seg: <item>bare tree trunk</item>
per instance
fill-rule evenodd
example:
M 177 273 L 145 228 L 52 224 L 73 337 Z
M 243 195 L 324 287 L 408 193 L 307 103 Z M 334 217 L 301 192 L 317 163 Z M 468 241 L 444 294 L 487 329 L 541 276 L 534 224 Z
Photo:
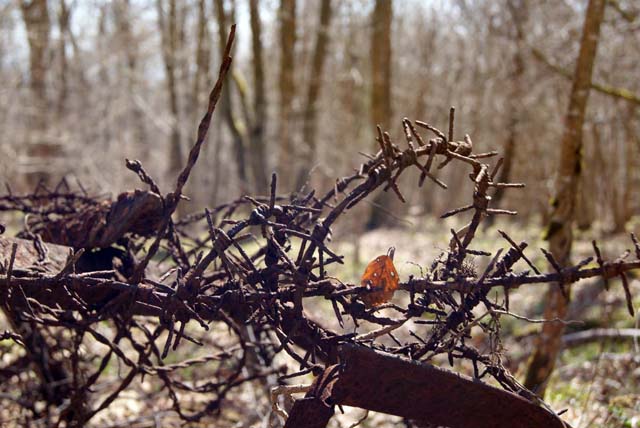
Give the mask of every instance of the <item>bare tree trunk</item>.
M 332 11 L 330 0 L 322 0 L 320 7 L 320 16 L 313 56 L 303 120 L 303 140 L 304 150 L 301 157 L 301 166 L 298 170 L 296 181 L 296 189 L 302 188 L 306 181 L 314 160 L 316 151 L 317 127 L 317 106 L 321 88 L 323 71 L 327 48 L 329 41 L 329 30 Z
M 604 153 L 602 150 L 602 138 L 600 134 L 600 130 L 597 123 L 592 122 L 590 127 L 591 133 L 590 133 L 593 146 L 593 161 L 591 165 L 594 171 L 606 171 L 610 168 L 605 159 Z M 594 205 L 601 206 L 611 206 L 611 196 L 605 180 L 599 180 L 593 179 L 594 195 L 591 195 L 596 201 Z M 595 207 L 593 207 L 593 212 L 588 214 L 595 217 Z M 579 205 L 576 207 L 579 209 L 584 208 Z
M 245 148 L 246 130 L 234 113 L 230 89 L 232 85 L 224 85 L 222 90 L 220 108 L 232 135 L 234 152 L 236 163 L 238 176 L 240 183 L 240 192 L 245 194 L 248 190 L 248 181 L 245 154 Z M 227 35 L 227 17 L 224 5 L 224 0 L 214 0 L 218 23 L 219 41 L 219 47 L 221 55 L 224 52 Z
M 295 62 L 296 28 L 296 0 L 281 0 L 279 10 L 280 32 L 280 61 L 279 84 L 280 102 L 279 109 L 279 132 L 280 146 L 279 163 L 281 189 L 292 190 L 294 176 L 289 171 L 293 171 L 292 167 L 295 157 L 295 147 L 292 141 L 293 137 L 293 114 L 293 100 L 296 92 L 295 75 Z
M 206 0 L 198 0 L 197 42 L 196 43 L 196 69 L 193 77 L 192 92 L 188 105 L 190 120 L 195 124 L 199 123 L 199 115 L 202 108 L 200 107 L 206 96 L 206 90 L 202 90 L 206 87 L 207 80 L 210 70 L 210 58 L 211 52 L 209 40 L 210 38 L 207 23 L 207 19 Z
M 32 109 L 30 113 L 31 128 L 26 150 L 33 167 L 25 174 L 27 185 L 33 186 L 42 179 L 48 182 L 51 178 L 50 173 L 51 161 L 60 151 L 60 147 L 47 140 L 48 107 L 46 85 L 47 63 L 47 55 L 49 46 L 50 30 L 50 23 L 47 0 L 23 0 L 20 5 L 26 29 L 29 46 L 30 82 L 30 88 L 32 100 Z
M 136 143 L 143 147 L 147 147 L 147 135 L 143 112 L 137 105 L 135 101 L 135 95 L 139 88 L 138 50 L 135 36 L 131 27 L 131 11 L 130 0 L 118 0 L 114 5 L 114 10 L 115 24 L 118 31 L 118 36 L 123 44 L 126 61 L 126 78 L 129 101 L 131 105 L 132 123 L 134 130 L 134 138 Z
M 637 162 L 640 145 L 640 139 L 633 126 L 634 119 L 637 109 L 632 106 L 628 106 L 627 112 L 627 116 L 624 121 L 625 135 L 625 162 L 626 166 L 625 173 L 624 205 L 623 209 L 625 214 L 626 221 L 630 220 L 634 213 L 634 203 L 633 198 L 634 190 L 637 189 L 637 178 L 638 166 Z
M 96 49 L 101 54 L 107 51 L 107 18 L 109 9 L 109 5 L 101 5 L 97 25 L 97 31 L 98 37 Z M 98 107 L 101 117 L 106 118 L 111 110 L 112 100 L 113 96 L 110 91 L 103 89 L 102 103 Z M 112 130 L 110 126 L 101 125 L 95 138 L 99 139 L 100 144 L 106 147 L 112 139 Z M 108 70 L 108 66 L 105 60 L 101 60 L 99 67 L 98 76 L 105 88 L 111 87 L 111 79 Z
M 424 73 L 416 84 L 416 93 L 415 102 L 412 107 L 413 118 L 421 120 L 427 120 L 428 115 L 427 105 L 432 103 L 429 97 L 436 91 L 434 89 L 438 86 L 432 77 L 434 72 L 432 55 L 435 50 L 439 27 L 434 18 L 428 19 L 424 16 L 425 23 L 424 27 L 421 31 L 418 41 L 419 45 L 419 50 L 416 54 L 420 60 L 421 73 Z M 420 214 L 425 215 L 435 214 L 434 207 L 438 195 L 434 192 L 419 191 L 419 202 L 422 209 Z
M 180 124 L 178 98 L 177 66 L 176 61 L 177 54 L 179 47 L 179 32 L 176 0 L 168 0 L 168 15 L 165 17 L 164 4 L 163 0 L 157 0 L 157 8 L 159 27 L 161 35 L 163 60 L 165 69 L 167 90 L 169 97 L 169 106 L 172 118 L 171 122 L 171 135 L 170 139 L 168 172 L 170 176 L 176 176 L 182 167 L 183 151 L 181 140 Z
M 555 196 L 552 201 L 552 213 L 546 236 L 549 241 L 549 249 L 561 266 L 565 266 L 569 263 L 572 243 L 572 227 L 575 217 L 576 193 L 581 174 L 582 131 L 600 32 L 600 28 L 604 15 L 606 0 L 589 0 L 584 23 L 579 54 L 575 69 L 568 110 L 566 115 L 562 140 L 560 162 L 556 184 Z M 544 396 L 547 382 L 553 370 L 561 345 L 561 337 L 564 330 L 564 324 L 559 322 L 550 322 L 543 325 L 541 334 L 537 337 L 535 351 L 530 360 L 524 384 L 527 388 L 536 390 L 540 396 Z M 546 306 L 544 313 L 544 319 L 564 318 L 568 311 L 568 296 L 570 292 L 569 286 L 565 287 L 566 296 L 561 288 L 563 284 L 551 284 L 545 297 Z
M 624 174 L 622 203 L 621 212 L 621 231 L 624 231 L 627 223 L 632 218 L 632 197 L 634 192 L 633 183 L 633 172 L 637 166 L 633 165 L 637 155 L 631 135 L 627 135 L 627 139 L 623 140 L 624 148 L 625 170 Z
M 605 231 L 609 233 L 619 233 L 624 231 L 626 220 L 623 207 L 624 203 L 624 180 L 623 176 L 626 163 L 624 159 L 624 147 L 620 147 L 624 140 L 620 137 L 606 142 L 613 147 L 606 151 L 614 155 L 609 157 L 605 171 L 610 171 L 607 178 L 606 183 L 608 189 L 607 194 L 610 199 L 608 204 L 604 205 L 611 211 L 612 217 L 613 227 Z
M 66 3 L 66 0 L 60 0 L 57 17 L 59 29 L 58 52 L 60 64 L 59 75 L 59 81 L 60 87 L 58 91 L 58 97 L 56 109 L 58 120 L 59 121 L 64 117 L 66 110 L 66 104 L 68 96 L 68 60 L 66 51 L 71 11 Z
M 527 18 L 527 6 L 526 1 L 520 0 L 507 0 L 507 6 L 512 20 L 515 33 L 514 39 L 513 68 L 510 74 L 510 79 L 511 89 L 509 99 L 509 121 L 507 129 L 508 134 L 503 146 L 503 163 L 499 178 L 499 182 L 511 182 L 511 173 L 514 160 L 522 112 L 521 111 L 521 100 L 524 93 L 524 76 L 525 68 L 523 54 L 525 47 L 524 28 Z M 505 193 L 503 188 L 497 188 L 491 204 L 495 207 L 499 207 Z M 494 217 L 490 217 L 488 223 L 491 224 Z
M 593 174 L 581 175 L 578 185 L 576 197 L 576 225 L 579 230 L 589 230 L 594 222 L 596 213 L 596 205 L 606 204 L 606 202 L 598 190 L 598 186 L 602 187 L 604 183 Z M 584 139 L 582 152 L 583 164 L 591 170 L 602 171 L 606 170 L 607 168 L 601 149 L 601 141 L 598 129 L 598 125 L 592 123 L 590 128 L 591 132 L 591 138 Z M 599 194 L 601 195 L 601 200 L 595 197 Z
M 391 104 L 391 35 L 392 13 L 392 0 L 376 0 L 374 10 L 372 16 L 372 34 L 370 50 L 372 73 L 371 77 L 372 81 L 371 98 L 371 117 L 372 121 L 375 125 L 379 125 L 385 130 L 390 127 L 392 113 Z
M 177 46 L 179 47 L 176 52 L 175 59 L 177 73 L 176 73 L 179 84 L 186 82 L 189 75 L 189 71 L 191 67 L 191 57 L 185 48 L 187 47 L 187 35 L 186 31 L 188 15 L 192 8 L 191 2 L 185 1 L 179 1 L 177 4 L 177 21 L 176 25 L 177 31 Z
M 254 181 L 254 190 L 260 194 L 266 194 L 268 186 L 267 171 L 267 164 L 265 142 L 266 106 L 265 83 L 265 76 L 263 58 L 263 49 L 261 39 L 261 23 L 259 11 L 259 4 L 258 0 L 250 0 L 250 18 L 252 34 L 253 72 L 255 93 L 254 94 L 254 113 L 250 136 L 252 169 Z
M 391 100 L 391 58 L 392 54 L 391 45 L 392 0 L 376 0 L 372 16 L 372 30 L 370 51 L 372 71 L 371 108 L 371 120 L 373 126 L 379 125 L 385 131 L 389 130 L 392 117 Z M 389 215 L 389 207 L 395 202 L 393 193 L 380 191 L 375 198 L 366 228 L 370 230 L 384 226 L 391 226 L 395 224 L 395 218 Z M 379 147 L 375 144 L 375 150 Z
M 613 182 L 613 190 L 612 194 L 614 198 L 613 204 L 613 219 L 614 227 L 612 232 L 619 233 L 625 231 L 627 222 L 631 219 L 632 213 L 633 179 L 635 148 L 633 131 L 632 129 L 633 117 L 631 113 L 624 121 L 622 137 L 616 141 L 620 146 L 615 150 L 619 153 L 614 158 L 615 165 L 612 171 L 622 171 L 622 174 L 614 174 L 612 178 Z

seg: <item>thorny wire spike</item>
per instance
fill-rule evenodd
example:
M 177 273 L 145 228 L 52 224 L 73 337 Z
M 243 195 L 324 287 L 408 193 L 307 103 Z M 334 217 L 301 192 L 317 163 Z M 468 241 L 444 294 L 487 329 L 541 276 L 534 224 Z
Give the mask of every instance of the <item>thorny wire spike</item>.
M 4 277 L 0 276 L 0 288 L 14 291 L 16 308 L 23 307 L 24 316 L 47 328 L 64 328 L 90 335 L 132 370 L 103 403 L 113 402 L 139 372 L 157 376 L 183 420 L 197 420 L 218 406 L 231 388 L 275 372 L 266 363 L 252 368 L 250 361 L 260 361 L 261 356 L 285 352 L 305 370 L 317 369 L 317 363 L 326 363 L 341 343 L 352 342 L 416 359 L 430 359 L 437 355 L 473 361 L 477 377 L 489 373 L 505 388 L 531 398 L 500 363 L 497 340 L 492 340 L 486 355 L 464 342 L 481 319 L 472 310 L 483 304 L 493 319 L 509 309 L 486 296 L 495 286 L 508 290 L 524 284 L 555 282 L 565 283 L 600 275 L 606 277 L 621 276 L 628 303 L 630 300 L 624 272 L 640 267 L 640 260 L 604 262 L 594 269 L 583 264 L 549 273 L 532 275 L 511 270 L 518 260 L 527 260 L 524 254 L 526 243 L 516 244 L 505 236 L 511 246 L 503 258 L 501 249 L 496 252 L 481 276 L 465 266 L 468 254 L 492 255 L 468 249 L 483 216 L 503 212 L 489 207 L 488 187 L 515 187 L 518 183 L 494 183 L 497 167 L 492 172 L 472 154 L 470 141 L 454 142 L 440 131 L 421 121 L 415 124 L 437 135 L 426 144 L 410 120 L 402 121 L 406 138 L 419 142 L 403 151 L 394 146 L 387 134 L 379 130 L 380 155 L 368 161 L 358 170 L 375 175 L 364 181 L 360 172 L 344 178 L 324 195 L 311 194 L 285 205 L 287 214 L 271 221 L 271 213 L 276 209 L 276 178 L 273 174 L 269 198 L 243 198 L 174 224 L 178 240 L 172 234 L 157 234 L 161 242 L 181 248 L 184 242 L 194 247 L 185 253 L 192 265 L 172 283 L 165 276 L 157 280 L 143 275 L 144 287 L 112 279 L 103 272 L 76 272 L 71 268 L 50 275 L 34 271 L 25 276 L 11 266 Z M 411 306 L 382 305 L 400 317 L 381 316 L 376 309 L 368 311 L 344 298 L 364 292 L 323 275 L 325 267 L 341 259 L 326 246 L 331 228 L 346 210 L 396 179 L 407 167 L 414 166 L 422 173 L 428 172 L 436 156 L 451 158 L 450 163 L 470 166 L 474 193 L 474 203 L 451 212 L 450 216 L 473 210 L 472 220 L 460 232 L 452 231 L 459 257 L 448 257 L 448 250 L 436 259 L 427 278 L 412 278 L 399 287 L 411 293 Z M 200 359 L 166 367 L 159 358 L 186 341 L 207 344 L 206 334 L 201 341 L 184 327 L 189 320 L 196 320 L 204 328 L 210 321 L 227 325 L 239 344 L 215 358 L 219 362 L 206 385 L 196 387 L 187 385 L 178 373 L 179 368 L 196 367 L 213 360 Z M 367 337 L 353 333 L 339 334 L 322 326 L 301 310 L 304 300 L 318 295 L 330 299 L 339 323 L 343 313 L 351 316 L 356 326 L 362 319 L 382 326 Z M 186 413 L 175 391 L 214 393 L 216 397 L 201 411 Z M 410 335 L 415 341 L 401 344 L 390 332 L 414 316 L 422 318 Z M 267 225 L 274 232 L 251 236 L 251 215 L 241 209 L 248 206 L 263 213 L 259 223 L 263 232 Z M 112 320 L 117 331 L 113 341 L 90 327 L 103 320 Z M 294 260 L 274 236 L 279 233 L 297 243 L 298 255 Z M 59 309 L 39 301 L 33 290 L 48 290 L 56 305 L 73 305 Z M 158 317 L 155 333 L 135 320 L 138 315 Z M 119 346 L 119 338 L 128 338 L 138 354 L 137 362 Z M 198 226 L 210 231 L 210 240 L 191 237 L 187 229 Z M 98 370 L 82 388 L 92 386 L 104 372 L 109 359 L 104 357 Z M 0 204 L 7 201 L 27 213 L 30 199 L 0 199 Z M 119 297 L 104 303 L 91 290 L 104 289 Z M 240 242 L 250 238 L 257 244 L 255 253 L 247 253 Z M 494 322 L 485 327 L 490 337 L 499 338 L 498 326 Z M 83 312 L 82 322 L 68 319 L 68 311 Z M 117 314 L 125 307 L 132 315 L 125 324 Z M 161 350 L 156 343 L 163 329 L 168 336 Z M 394 342 L 390 345 L 377 339 L 388 334 Z M 268 246 L 274 259 L 265 264 Z M 428 158 L 424 167 L 416 162 L 420 157 Z M 90 207 L 102 203 L 88 197 Z M 60 195 L 40 195 L 57 201 Z M 130 328 L 141 330 L 140 336 L 131 334 Z M 632 236 L 638 258 L 640 247 Z M 102 405 L 92 410 L 92 415 L 104 409 Z M 170 256 L 178 263 L 178 250 Z M 380 168 L 387 174 L 380 180 Z M 212 213 L 221 219 L 216 225 Z
M 145 257 L 138 265 L 130 278 L 131 283 L 139 283 L 144 275 L 144 271 L 149 262 L 158 250 L 162 239 L 166 230 L 172 221 L 171 218 L 177 207 L 184 187 L 199 156 L 201 148 L 205 143 L 214 110 L 221 95 L 223 82 L 230 68 L 232 60 L 231 51 L 234 42 L 236 25 L 234 23 L 231 27 L 227 40 L 217 81 L 210 93 L 207 111 L 199 124 L 196 141 L 189 153 L 187 163 L 177 178 L 174 191 L 165 196 L 164 217 L 155 240 Z
M 392 246 L 388 249 L 387 256 L 392 260 L 394 260 L 394 256 L 395 254 L 396 248 Z

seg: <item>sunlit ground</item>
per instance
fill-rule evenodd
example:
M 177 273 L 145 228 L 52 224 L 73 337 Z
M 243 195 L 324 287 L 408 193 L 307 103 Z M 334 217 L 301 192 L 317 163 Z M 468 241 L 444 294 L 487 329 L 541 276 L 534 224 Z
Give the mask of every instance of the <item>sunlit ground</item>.
M 546 398 L 549 405 L 556 411 L 567 409 L 564 418 L 575 427 L 640 427 L 640 352 L 637 344 L 629 340 L 621 342 L 594 342 L 565 350 L 551 379 Z M 171 403 L 164 393 L 158 394 L 159 386 L 150 375 L 143 380 L 138 379 L 107 409 L 92 420 L 91 427 L 110 427 L 191 426 L 207 426 L 215 420 L 216 426 L 278 426 L 277 417 L 272 415 L 268 395 L 259 384 L 244 385 L 226 398 L 224 410 L 218 417 L 204 420 L 199 424 L 183 424 L 171 409 Z M 357 284 L 366 264 L 378 255 L 385 254 L 390 246 L 396 247 L 395 264 L 402 280 L 426 272 L 434 259 L 448 244 L 451 229 L 460 227 L 456 221 L 414 219 L 403 229 L 380 230 L 355 236 L 336 237 L 332 249 L 345 256 L 345 265 L 333 265 L 327 273 L 349 284 Z M 594 302 L 585 305 L 580 299 L 580 290 L 591 285 L 587 280 L 573 287 L 574 303 L 579 308 L 572 319 L 579 322 L 568 325 L 567 332 L 596 327 L 637 328 L 637 322 L 627 312 L 622 289 L 617 280 L 611 280 L 611 291 L 596 293 Z M 529 244 L 526 254 L 541 269 L 550 269 L 538 248 L 545 245 L 540 227 L 535 224 L 499 223 L 488 229 L 480 229 L 472 247 L 492 252 L 509 245 L 498 235 L 498 229 L 508 232 L 515 241 L 526 240 Z M 502 321 L 503 361 L 519 380 L 523 377 L 528 357 L 532 350 L 535 335 L 540 325 L 505 316 Z M 591 239 L 598 239 L 605 258 L 614 259 L 632 245 L 626 235 L 607 236 L 591 232 L 578 233 L 574 254 L 574 262 L 591 255 Z M 169 364 L 204 355 L 225 346 L 226 331 L 220 330 L 203 334 L 200 328 L 192 324 L 190 330 L 206 344 L 204 348 L 185 342 L 164 361 Z M 510 294 L 510 310 L 518 315 L 540 319 L 546 285 L 528 285 Z M 307 301 L 306 310 L 313 319 L 330 328 L 340 330 L 330 304 L 323 299 Z M 127 369 L 113 360 L 107 370 L 107 378 L 95 388 L 94 398 L 99 400 Z M 344 416 L 338 409 L 329 426 L 346 428 L 364 416 L 364 410 L 344 408 Z M 367 427 L 402 425 L 400 418 L 370 412 L 360 426 Z M 429 326 L 408 323 L 394 333 L 399 340 L 410 340 L 409 331 L 425 335 Z M 206 379 L 208 369 L 189 368 L 178 372 L 185 382 L 200 382 Z M 196 409 L 207 404 L 204 397 L 182 394 L 181 398 L 188 408 Z M 0 346 L 4 363 L 20 356 L 22 351 L 3 342 Z M 15 426 L 11 406 L 7 405 L 0 415 L 4 427 Z M 471 375 L 469 366 L 457 363 L 452 369 L 445 360 L 435 360 L 437 365 Z M 640 306 L 640 283 L 634 276 L 630 280 L 636 308 Z M 486 352 L 485 338 L 474 329 L 474 345 Z M 99 354 L 106 350 L 100 344 L 85 342 L 86 349 Z M 288 365 L 291 372 L 298 369 L 287 358 L 277 357 L 275 365 Z M 403 305 L 409 301 L 405 292 L 397 292 L 393 302 Z M 296 378 L 295 383 L 311 383 L 311 376 Z M 354 331 L 354 327 L 346 316 L 344 330 Z M 110 326 L 106 322 L 100 326 L 104 334 L 109 335 Z M 475 262 L 479 271 L 487 262 L 479 258 Z M 523 270 L 528 267 L 520 262 L 514 269 Z M 371 326 L 359 326 L 359 332 L 367 331 Z M 8 328 L 2 319 L 0 330 Z

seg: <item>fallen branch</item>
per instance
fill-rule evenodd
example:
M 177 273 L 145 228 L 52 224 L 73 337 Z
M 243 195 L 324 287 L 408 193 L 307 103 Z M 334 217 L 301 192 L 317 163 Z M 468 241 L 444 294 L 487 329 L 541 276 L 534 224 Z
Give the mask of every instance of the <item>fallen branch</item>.
M 634 340 L 640 339 L 640 329 L 630 328 L 624 328 L 620 329 L 614 328 L 597 328 L 573 333 L 566 334 L 562 338 L 563 345 L 566 347 L 574 347 L 593 342 L 611 341 Z

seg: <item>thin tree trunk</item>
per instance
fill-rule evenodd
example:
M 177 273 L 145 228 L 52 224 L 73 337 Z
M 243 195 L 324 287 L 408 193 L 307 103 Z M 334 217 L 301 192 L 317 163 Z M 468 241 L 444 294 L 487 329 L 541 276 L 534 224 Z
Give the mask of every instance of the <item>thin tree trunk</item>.
M 187 43 L 187 35 L 186 31 L 188 16 L 192 8 L 191 2 L 187 1 L 179 1 L 177 5 L 177 22 L 176 26 L 177 30 L 177 44 L 178 48 L 176 51 L 175 60 L 177 72 L 176 74 L 179 84 L 187 81 L 191 67 L 191 55 L 186 51 Z
M 515 152 L 518 138 L 518 134 L 521 118 L 521 101 L 524 94 L 524 81 L 523 81 L 525 69 L 523 54 L 525 47 L 524 26 L 527 19 L 527 6 L 526 1 L 518 0 L 509 0 L 507 4 L 515 32 L 515 47 L 512 59 L 513 63 L 513 68 L 510 76 L 511 92 L 509 98 L 509 113 L 508 134 L 503 147 L 503 164 L 499 176 L 499 182 L 508 182 L 511 180 L 512 168 L 515 156 Z M 498 188 L 493 197 L 492 206 L 499 208 L 505 193 L 503 188 Z M 491 223 L 494 217 L 490 217 L 488 224 Z
M 29 47 L 30 87 L 33 108 L 30 113 L 30 120 L 31 128 L 26 150 L 33 167 L 25 174 L 27 185 L 33 186 L 41 180 L 47 181 L 51 180 L 51 161 L 60 151 L 58 146 L 47 140 L 48 107 L 46 86 L 47 62 L 47 56 L 50 38 L 50 22 L 47 4 L 47 0 L 23 0 L 21 4 L 21 10 L 27 33 Z
M 118 36 L 123 44 L 126 64 L 125 72 L 126 74 L 127 94 L 131 108 L 133 131 L 135 143 L 143 147 L 147 147 L 147 135 L 143 112 L 139 106 L 135 103 L 135 95 L 139 88 L 138 52 L 137 45 L 131 24 L 132 18 L 130 0 L 119 0 L 114 5 L 114 10 L 115 24 L 118 31 Z
M 376 0 L 372 16 L 372 31 L 370 51 L 372 72 L 371 107 L 371 121 L 374 128 L 377 124 L 385 131 L 389 130 L 392 117 L 391 98 L 391 58 L 392 54 L 391 43 L 392 6 L 392 0 Z M 389 215 L 390 207 L 396 203 L 395 196 L 390 192 L 380 191 L 374 199 L 373 206 L 366 226 L 369 230 L 384 226 L 393 226 L 396 222 L 394 217 Z M 375 144 L 375 151 L 379 147 Z
M 606 171 L 610 168 L 605 159 L 603 151 L 603 140 L 600 134 L 598 123 L 591 123 L 590 131 L 593 147 L 593 161 L 591 167 L 596 171 Z M 609 206 L 611 196 L 608 191 L 607 184 L 604 180 L 594 180 L 594 195 L 591 195 L 595 200 L 593 205 L 600 206 Z M 595 218 L 595 212 L 589 214 Z M 583 208 L 578 205 L 578 209 Z
M 252 169 L 254 181 L 254 190 L 260 194 L 266 194 L 268 185 L 267 180 L 267 164 L 265 142 L 266 106 L 265 83 L 265 76 L 263 58 L 263 49 L 261 39 L 261 23 L 259 11 L 259 4 L 258 0 L 250 0 L 250 18 L 252 34 L 253 72 L 255 93 L 254 94 L 254 112 L 250 135 Z
M 632 181 L 634 166 L 634 159 L 635 153 L 633 135 L 631 132 L 633 118 L 630 114 L 624 123 L 623 138 L 618 139 L 618 144 L 623 145 L 618 150 L 619 156 L 615 157 L 616 166 L 614 171 L 622 171 L 622 174 L 618 174 L 612 177 L 614 190 L 613 195 L 614 199 L 613 203 L 614 227 L 612 232 L 619 233 L 625 231 L 627 222 L 631 219 L 632 213 L 631 209 L 633 192 Z
M 373 124 L 380 125 L 384 130 L 389 128 L 392 114 L 391 105 L 391 34 L 392 12 L 392 0 L 376 0 L 372 18 L 372 35 L 370 51 L 371 59 L 372 84 L 371 101 L 371 116 Z
M 189 108 L 189 115 L 193 123 L 197 124 L 200 118 L 201 104 L 205 98 L 207 92 L 202 90 L 205 87 L 210 70 L 210 55 L 209 32 L 207 24 L 207 19 L 206 0 L 198 0 L 197 40 L 196 45 L 196 69 L 193 78 L 192 93 L 188 104 Z
M 58 97 L 56 109 L 58 120 L 59 121 L 64 117 L 66 110 L 66 106 L 68 95 L 68 60 L 66 51 L 71 11 L 66 3 L 66 0 L 60 0 L 57 17 L 59 29 L 58 52 L 60 64 L 59 77 L 59 81 L 60 87 L 58 91 Z
M 228 127 L 231 132 L 233 140 L 233 146 L 238 176 L 240 183 L 240 193 L 246 193 L 248 190 L 248 181 L 245 154 L 245 148 L 246 130 L 234 113 L 230 89 L 231 85 L 224 85 L 222 90 L 220 108 Z M 214 0 L 218 23 L 219 41 L 219 47 L 221 55 L 224 51 L 227 35 L 227 17 L 224 5 L 224 0 Z
M 179 123 L 179 112 L 176 61 L 177 53 L 179 46 L 179 35 L 177 9 L 176 0 L 168 0 L 168 14 L 166 17 L 162 0 L 157 0 L 157 6 L 159 25 L 162 42 L 162 51 L 165 70 L 167 91 L 169 95 L 169 106 L 172 118 L 171 123 L 171 135 L 170 139 L 168 172 L 170 176 L 175 176 L 180 170 L 182 166 L 183 152 L 181 141 L 181 135 Z
M 280 107 L 279 114 L 279 135 L 280 145 L 279 164 L 281 189 L 292 190 L 294 176 L 289 171 L 295 171 L 292 167 L 296 154 L 293 142 L 293 114 L 293 100 L 296 92 L 295 69 L 296 21 L 296 0 L 281 0 L 279 10 L 280 32 L 280 60 L 279 83 Z
M 627 135 L 623 141 L 624 147 L 625 170 L 624 174 L 623 187 L 622 205 L 621 209 L 622 225 L 621 231 L 624 231 L 627 223 L 632 218 L 632 197 L 634 192 L 633 183 L 633 172 L 635 168 L 634 162 L 636 154 L 636 151 L 631 136 Z
M 610 202 L 606 206 L 611 208 L 613 227 L 608 229 L 606 232 L 611 233 L 619 233 L 624 231 L 626 222 L 624 211 L 624 203 L 623 199 L 625 196 L 624 183 L 625 181 L 624 176 L 626 164 L 624 149 L 624 140 L 621 135 L 616 129 L 615 134 L 619 137 L 606 142 L 612 146 L 609 150 L 613 156 L 610 156 L 608 160 L 608 168 L 604 171 L 611 171 L 606 182 L 609 189 L 607 193 L 610 197 Z
M 317 115 L 318 111 L 317 107 L 319 99 L 322 82 L 323 71 L 329 39 L 330 22 L 332 13 L 331 0 L 322 0 L 320 6 L 320 12 L 319 25 L 312 59 L 312 63 L 303 120 L 303 138 L 304 150 L 301 157 L 301 166 L 298 170 L 295 189 L 301 189 L 306 182 L 315 157 L 317 141 Z
M 589 0 L 584 23 L 579 54 L 575 69 L 568 110 L 566 115 L 562 140 L 560 162 L 556 184 L 555 196 L 552 201 L 552 213 L 546 236 L 549 241 L 549 249 L 561 266 L 565 266 L 569 263 L 572 243 L 572 227 L 575 217 L 576 193 L 581 174 L 582 131 L 601 26 L 604 15 L 606 0 Z M 561 346 L 561 337 L 564 330 L 564 324 L 559 322 L 550 322 L 543 325 L 541 334 L 537 337 L 535 351 L 530 360 L 524 384 L 527 388 L 536 390 L 539 395 L 543 396 Z M 561 289 L 563 285 L 551 284 L 545 297 L 544 319 L 564 318 L 568 311 L 568 296 L 570 292 L 569 286 L 565 286 L 566 297 Z
M 420 120 L 427 120 L 428 116 L 427 106 L 432 103 L 430 97 L 435 91 L 436 83 L 433 77 L 434 71 L 432 55 L 436 48 L 436 42 L 439 29 L 438 25 L 433 17 L 429 19 L 425 16 L 423 16 L 425 23 L 418 40 L 419 46 L 419 50 L 416 54 L 420 61 L 420 71 L 421 75 L 416 84 L 416 95 L 412 110 L 413 118 Z M 414 189 L 418 195 L 418 200 L 422 208 L 421 215 L 429 215 L 434 214 L 434 207 L 435 201 L 438 196 L 436 192 L 426 192 L 421 189 Z
M 626 117 L 624 121 L 625 137 L 625 158 L 626 162 L 625 177 L 625 182 L 624 211 L 627 222 L 634 214 L 634 209 L 635 205 L 633 199 L 634 190 L 637 188 L 637 173 L 638 169 L 637 158 L 640 147 L 640 139 L 633 126 L 636 109 L 628 105 Z
M 97 25 L 97 32 L 98 36 L 97 43 L 97 49 L 99 54 L 104 57 L 107 50 L 107 45 L 105 41 L 107 40 L 107 17 L 109 8 L 108 5 L 101 5 Z M 103 118 L 107 118 L 111 109 L 113 95 L 110 90 L 103 89 L 101 106 L 96 107 L 99 109 L 99 113 Z M 108 124 L 102 123 L 99 127 L 99 131 L 96 135 L 103 147 L 107 147 L 112 139 L 112 129 Z M 98 73 L 99 78 L 105 88 L 111 88 L 111 79 L 108 70 L 108 66 L 105 60 L 101 60 Z
M 579 230 L 589 230 L 592 226 L 595 219 L 597 205 L 606 205 L 605 194 L 598 190 L 598 186 L 602 189 L 604 182 L 600 180 L 593 174 L 583 174 L 580 178 L 576 198 L 576 225 Z M 589 170 L 600 171 L 608 170 L 601 149 L 602 145 L 597 124 L 592 123 L 590 129 L 591 138 L 586 138 L 583 143 L 582 155 L 583 157 L 583 164 L 588 166 Z M 600 194 L 600 201 L 595 197 Z

